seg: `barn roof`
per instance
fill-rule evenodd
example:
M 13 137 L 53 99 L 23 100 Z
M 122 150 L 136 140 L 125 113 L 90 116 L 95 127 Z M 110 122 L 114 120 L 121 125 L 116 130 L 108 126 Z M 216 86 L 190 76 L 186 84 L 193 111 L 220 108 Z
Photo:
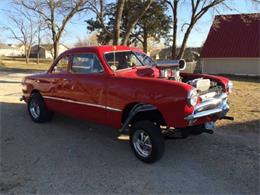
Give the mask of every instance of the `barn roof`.
M 260 13 L 255 14 L 246 14 L 226 15 L 222 15 L 216 16 L 212 25 L 209 33 L 205 43 L 202 49 L 201 58 L 211 58 L 234 57 L 260 57 L 260 24 Z

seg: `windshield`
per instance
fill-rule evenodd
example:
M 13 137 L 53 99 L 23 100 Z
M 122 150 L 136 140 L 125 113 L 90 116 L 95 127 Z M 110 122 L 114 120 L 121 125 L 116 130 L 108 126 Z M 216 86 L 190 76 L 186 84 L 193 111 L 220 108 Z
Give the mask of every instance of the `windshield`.
M 135 53 L 140 61 L 145 65 L 152 66 L 150 67 L 156 66 L 156 64 L 152 59 L 152 58 L 148 56 L 143 53 L 135 52 Z
M 104 55 L 107 63 L 113 71 L 125 69 L 137 66 L 142 66 L 146 65 L 153 66 L 152 64 L 155 64 L 150 57 L 149 57 L 142 53 L 130 51 L 119 51 L 115 52 L 107 53 Z M 153 63 L 150 62 L 152 61 Z
M 118 51 L 120 52 L 116 52 L 106 53 L 105 56 L 106 61 L 109 65 L 113 71 L 124 69 L 136 66 L 141 66 L 143 65 L 139 59 L 137 57 L 132 51 Z

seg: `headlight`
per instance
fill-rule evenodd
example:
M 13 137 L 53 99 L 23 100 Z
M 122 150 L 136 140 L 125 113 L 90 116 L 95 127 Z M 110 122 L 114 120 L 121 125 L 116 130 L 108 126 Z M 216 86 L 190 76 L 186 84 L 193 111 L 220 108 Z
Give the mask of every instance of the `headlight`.
M 229 80 L 227 87 L 228 92 L 231 93 L 233 89 L 233 83 L 230 81 Z
M 195 106 L 197 102 L 198 98 L 197 90 L 196 89 L 192 89 L 189 93 L 187 98 L 189 106 L 190 105 L 191 106 Z

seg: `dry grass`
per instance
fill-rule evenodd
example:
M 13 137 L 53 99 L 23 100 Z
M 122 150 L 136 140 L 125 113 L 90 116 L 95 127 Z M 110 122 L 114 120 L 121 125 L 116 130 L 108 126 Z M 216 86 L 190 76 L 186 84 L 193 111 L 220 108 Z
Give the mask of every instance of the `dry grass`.
M 25 59 L 21 58 L 22 59 L 0 59 L 0 65 L 2 69 L 10 70 L 10 71 L 14 72 L 18 70 L 26 71 L 43 71 L 48 70 L 53 61 L 49 60 L 43 60 L 38 64 L 37 64 L 35 59 L 30 62 L 31 63 L 26 64 Z
M 230 116 L 232 116 L 236 119 L 233 121 L 228 121 L 224 120 L 217 123 L 221 126 L 229 125 L 233 126 L 231 125 L 237 124 L 237 127 L 241 128 L 246 130 L 245 127 L 248 129 L 249 128 L 253 128 L 258 131 L 259 131 L 260 112 L 260 84 L 259 79 L 255 78 L 231 78 L 232 82 L 233 80 L 234 87 L 233 91 L 230 95 L 229 99 L 230 105 L 230 110 L 228 114 Z

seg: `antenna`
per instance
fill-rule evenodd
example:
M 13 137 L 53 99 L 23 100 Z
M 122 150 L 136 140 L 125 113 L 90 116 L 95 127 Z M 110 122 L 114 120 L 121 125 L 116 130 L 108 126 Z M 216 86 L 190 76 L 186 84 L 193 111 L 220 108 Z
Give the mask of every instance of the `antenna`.
M 115 50 L 116 50 L 116 46 L 113 46 L 114 52 L 113 50 L 114 57 L 113 55 L 114 59 L 113 58 L 114 61 L 114 65 L 116 68 L 115 60 L 116 62 Z

